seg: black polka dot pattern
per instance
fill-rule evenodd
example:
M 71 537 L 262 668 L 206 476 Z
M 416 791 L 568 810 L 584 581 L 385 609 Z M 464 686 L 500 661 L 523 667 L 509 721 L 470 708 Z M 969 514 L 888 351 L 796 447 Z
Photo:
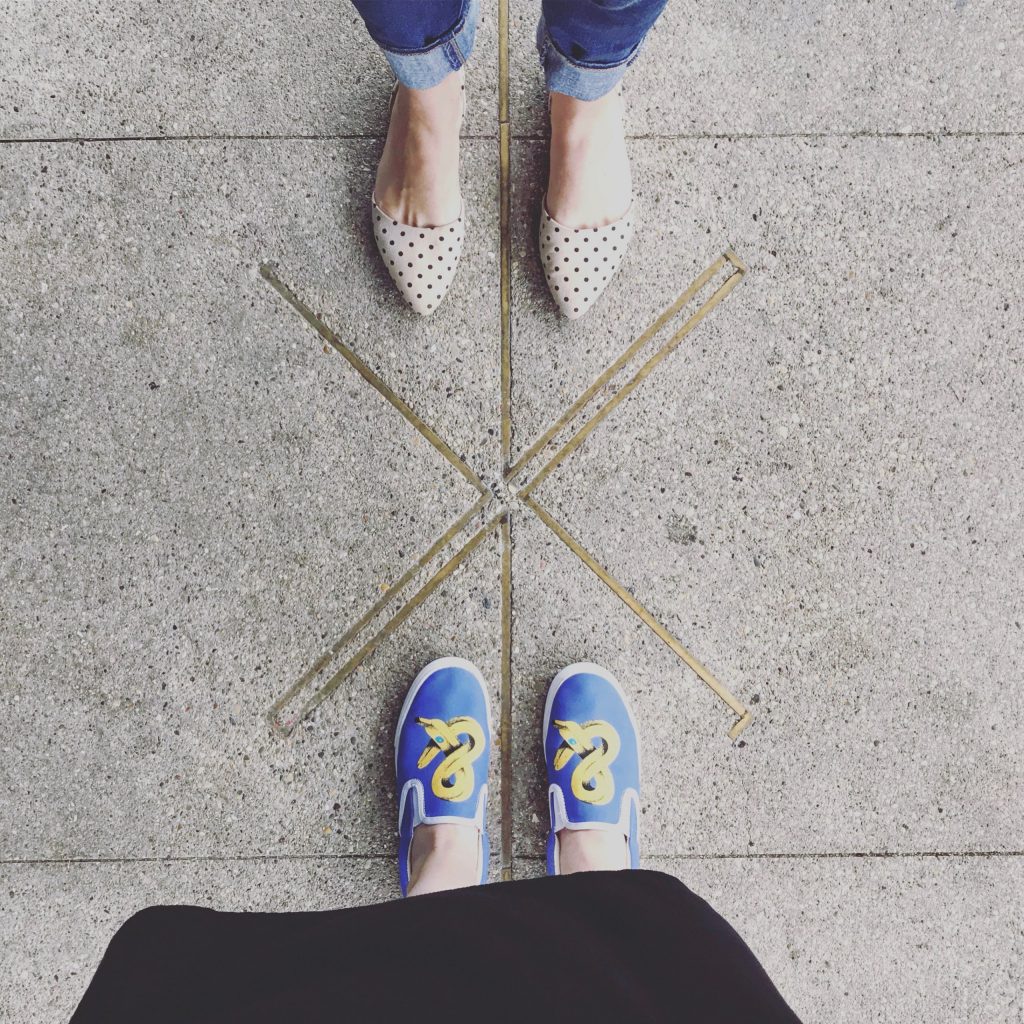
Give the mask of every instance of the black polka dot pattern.
M 539 247 L 542 266 L 549 288 L 559 310 L 570 319 L 577 319 L 589 310 L 618 270 L 633 233 L 633 205 L 618 222 L 598 228 L 568 228 L 552 219 L 542 204 L 539 235 Z
M 462 215 L 455 221 L 439 227 L 413 227 L 399 223 L 381 210 L 374 201 L 371 213 L 375 240 L 382 260 L 403 299 L 417 314 L 430 315 L 437 307 L 449 289 L 455 274 L 464 239 L 464 219 Z

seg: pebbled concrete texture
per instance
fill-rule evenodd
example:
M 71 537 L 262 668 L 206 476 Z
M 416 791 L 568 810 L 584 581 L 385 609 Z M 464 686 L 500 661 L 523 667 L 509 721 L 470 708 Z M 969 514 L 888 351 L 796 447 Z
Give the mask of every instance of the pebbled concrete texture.
M 0 11 L 0 137 L 37 138 L 214 135 L 377 135 L 391 75 L 351 5 L 342 3 L 164 4 L 151 0 L 133 5 L 131 11 L 97 9 L 82 0 L 15 0 Z M 888 9 L 866 2 L 755 4 L 732 0 L 669 5 L 626 84 L 630 102 L 630 130 L 641 135 L 807 132 L 935 132 L 1020 131 L 1024 118 L 1024 32 L 1014 0 L 930 3 L 922 0 Z M 511 0 L 512 120 L 516 134 L 543 134 L 543 87 L 533 43 L 538 5 L 530 0 Z M 470 100 L 465 130 L 470 135 L 496 135 L 497 6 L 485 2 L 468 82 Z
M 645 43 L 644 50 L 625 82 L 629 131 L 638 135 L 723 135 L 821 132 L 846 133 L 1020 132 L 1024 126 L 1024 30 L 1016 0 L 930 2 L 916 0 L 886 7 L 864 0 L 816 3 L 800 0 L 780 4 L 765 0 L 699 0 L 683 4 L 670 2 Z M 513 119 L 517 134 L 543 135 L 543 83 L 536 73 L 535 30 L 537 5 L 529 0 L 512 0 Z
M 99 8 L 83 0 L 13 0 L 0 11 L 0 138 L 77 138 L 149 136 L 379 136 L 392 82 L 390 67 L 368 35 L 355 9 L 347 2 L 325 4 L 310 0 L 289 3 L 191 2 L 170 5 L 150 0 L 119 7 Z M 493 5 L 483 4 L 476 45 L 467 81 L 466 135 L 496 135 L 497 18 Z
M 575 325 L 556 317 L 536 260 L 535 226 L 546 170 L 540 79 L 531 47 L 536 5 L 511 0 L 513 452 L 520 452 L 728 245 L 750 266 L 745 280 L 539 490 L 538 499 L 756 712 L 755 724 L 733 745 L 725 735 L 732 718 L 704 685 L 544 526 L 512 500 L 512 847 L 515 876 L 539 871 L 546 826 L 539 715 L 548 679 L 570 660 L 597 659 L 616 672 L 638 711 L 645 763 L 644 864 L 679 875 L 738 927 L 805 1021 L 1021 1021 L 1021 719 L 1021 362 L 1024 37 L 1012 3 L 671 4 L 625 84 L 640 229 L 621 274 L 594 311 Z M 264 261 L 499 494 L 500 257 L 495 4 L 486 4 L 471 74 L 462 159 L 468 237 L 454 292 L 429 321 L 411 317 L 378 264 L 366 210 L 385 129 L 389 74 L 348 4 L 135 4 L 130 12 L 17 0 L 0 14 L 0 436 L 0 686 L 8 725 L 0 742 L 1 1022 L 65 1021 L 118 922 L 148 903 L 186 901 L 232 909 L 304 909 L 372 902 L 396 896 L 391 732 L 407 683 L 429 658 L 456 653 L 479 663 L 500 706 L 500 540 L 493 535 L 287 740 L 270 733 L 268 707 L 476 499 L 476 491 L 258 276 Z M 491 773 L 492 880 L 500 877 L 501 781 L 496 758 Z
M 463 143 L 464 212 L 467 236 L 455 284 L 437 311 L 426 319 L 412 316 L 387 277 L 376 250 L 367 213 L 381 142 L 348 143 L 342 151 L 322 149 L 323 143 L 311 142 L 310 158 L 319 161 L 318 173 L 325 173 L 329 184 L 323 188 L 304 187 L 289 211 L 298 230 L 290 233 L 286 246 L 267 238 L 262 251 L 278 262 L 281 275 L 316 312 L 468 462 L 489 486 L 500 477 L 500 455 L 497 449 L 500 419 L 500 395 L 495 383 L 500 373 L 500 348 L 493 340 L 500 335 L 500 309 L 497 152 L 490 141 L 472 140 Z M 308 182 L 302 173 L 295 178 L 295 185 Z
M 1024 760 L 1015 724 L 1019 711 L 1022 544 L 1019 315 L 1024 257 L 1013 199 L 1023 185 L 1018 142 L 650 142 L 634 145 L 640 199 L 653 242 L 632 260 L 614 298 L 621 324 L 645 325 L 674 293 L 726 243 L 725 226 L 751 268 L 745 280 L 537 491 L 539 500 L 753 709 L 767 728 L 752 730 L 738 750 L 717 746 L 714 800 L 728 812 L 719 818 L 690 789 L 705 770 L 707 736 L 664 735 L 649 742 L 659 852 L 736 852 L 743 847 L 781 851 L 1021 849 L 1024 833 L 1005 807 L 1024 800 Z M 552 314 L 537 301 L 518 316 L 522 392 L 544 383 L 516 409 L 544 409 L 521 432 L 529 440 L 640 328 L 617 341 L 583 326 L 551 331 Z M 616 620 L 633 616 L 615 600 L 597 605 L 588 585 L 585 599 L 567 588 L 523 621 L 524 633 L 542 636 L 560 601 L 579 602 L 586 622 L 605 606 Z M 681 668 L 667 669 L 691 691 L 699 683 Z M 527 287 L 543 288 L 525 255 Z M 674 193 L 679 166 L 688 168 L 683 194 Z M 993 237 L 988 227 L 998 219 L 1011 230 Z M 648 703 L 652 727 L 667 720 Z M 733 825 L 759 807 L 742 833 Z M 840 773 L 823 768 L 824 757 L 844 766 Z M 907 764 L 915 765 L 915 786 L 906 786 Z
M 378 664 L 341 700 L 324 708 L 332 741 L 279 743 L 268 737 L 264 716 L 272 701 L 475 499 L 475 491 L 255 275 L 256 263 L 269 252 L 285 255 L 306 229 L 294 212 L 307 188 L 289 194 L 285 182 L 311 176 L 290 154 L 154 145 L 135 148 L 87 146 L 6 150 L 1 161 L 11 285 L 21 301 L 6 314 L 2 426 L 9 443 L 4 464 L 4 683 L 10 730 L 4 745 L 3 853 L 8 857 L 116 857 L 266 852 L 369 851 L 391 843 L 391 807 L 380 813 L 391 780 L 387 759 L 367 758 L 367 748 L 386 752 L 405 681 L 423 654 L 401 648 L 414 661 L 380 678 Z M 481 648 L 466 628 L 451 645 L 490 665 L 498 602 L 494 571 L 475 585 L 465 575 L 420 614 L 419 652 L 450 653 L 443 608 L 468 604 L 488 637 Z M 336 146 L 319 144 L 309 157 L 322 168 L 340 157 Z M 345 704 L 373 711 L 370 736 Z

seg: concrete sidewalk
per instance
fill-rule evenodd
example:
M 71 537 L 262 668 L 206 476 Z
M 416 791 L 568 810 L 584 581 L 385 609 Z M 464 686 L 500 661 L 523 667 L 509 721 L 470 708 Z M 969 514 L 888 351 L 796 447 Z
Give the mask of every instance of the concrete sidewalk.
M 0 683 L 8 725 L 0 749 L 0 1022 L 54 1024 L 67 1019 L 119 922 L 148 903 L 195 902 L 226 909 L 313 909 L 396 897 L 391 731 L 409 679 L 432 656 L 473 658 L 511 710 L 513 771 L 492 766 L 493 879 L 541 871 L 546 814 L 537 738 L 546 683 L 562 664 L 586 658 L 608 664 L 636 703 L 645 751 L 645 864 L 674 873 L 729 917 L 806 1022 L 1024 1021 L 1024 747 L 1019 734 L 1024 663 L 1024 21 L 1012 0 L 925 3 L 671 3 L 626 84 L 640 217 L 658 245 L 636 245 L 598 307 L 576 324 L 558 318 L 542 281 L 534 235 L 545 165 L 542 83 L 531 50 L 535 3 L 510 0 L 510 228 L 502 240 L 497 3 L 487 3 L 469 76 L 463 180 L 468 213 L 467 245 L 453 292 L 429 321 L 409 314 L 378 263 L 366 208 L 387 119 L 388 71 L 347 3 L 157 4 L 103 15 L 81 0 L 17 0 L 0 11 L 0 424 L 5 446 L 0 471 Z M 618 595 L 502 483 L 502 248 L 509 242 L 510 458 L 517 459 L 692 280 L 728 250 L 748 267 L 740 282 L 535 490 L 536 500 L 611 577 Z M 394 594 L 380 645 L 329 694 L 322 688 L 355 648 L 350 643 L 292 700 L 285 694 L 370 606 Z M 729 710 L 620 598 L 627 593 L 707 666 L 755 717 L 734 743 Z M 511 525 L 491 530 L 405 619 L 400 610 L 453 549 L 504 507 Z M 259 273 L 272 271 L 386 387 L 367 382 Z M 462 465 L 493 498 L 403 592 L 394 585 L 482 495 Z M 384 394 L 387 387 L 450 446 L 449 458 Z

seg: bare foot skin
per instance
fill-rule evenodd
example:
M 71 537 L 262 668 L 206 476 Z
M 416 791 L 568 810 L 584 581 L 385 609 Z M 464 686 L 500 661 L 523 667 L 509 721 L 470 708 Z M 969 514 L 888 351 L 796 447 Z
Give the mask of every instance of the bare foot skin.
M 399 85 L 396 93 L 386 142 L 376 176 L 375 199 L 378 207 L 393 219 L 403 224 L 419 227 L 441 226 L 456 220 L 460 213 L 459 156 L 463 75 L 461 71 L 450 74 L 437 86 L 424 90 L 415 90 Z
M 408 895 L 411 896 L 477 885 L 480 877 L 479 855 L 480 851 L 479 835 L 475 827 L 458 824 L 440 824 L 436 825 L 420 825 L 415 829 L 411 846 Z
M 631 204 L 632 186 L 622 118 L 623 105 L 619 89 L 615 90 L 595 101 L 583 101 L 558 93 L 551 93 L 551 140 L 549 180 L 546 199 L 547 213 L 560 224 L 570 227 L 602 227 L 623 218 Z
M 557 834 L 559 857 L 559 873 L 564 875 L 582 871 L 629 869 L 631 863 L 625 835 L 613 831 L 601 830 L 578 830 L 562 829 Z

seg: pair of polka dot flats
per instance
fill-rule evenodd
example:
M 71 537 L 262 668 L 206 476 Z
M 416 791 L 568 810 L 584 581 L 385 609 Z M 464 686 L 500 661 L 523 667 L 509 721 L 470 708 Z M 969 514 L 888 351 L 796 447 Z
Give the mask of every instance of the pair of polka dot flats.
M 569 227 L 555 220 L 548 212 L 545 198 L 541 206 L 539 248 L 542 267 L 551 294 L 559 311 L 571 320 L 578 319 L 591 309 L 620 267 L 633 234 L 634 224 L 634 203 L 616 222 L 600 227 Z M 428 316 L 437 309 L 452 285 L 463 248 L 465 208 L 461 203 L 457 220 L 438 226 L 420 227 L 404 224 L 380 208 L 374 195 L 371 210 L 374 235 L 380 257 L 400 295 L 417 314 Z M 465 110 L 465 84 L 462 88 L 462 114 Z M 391 101 L 393 107 L 397 83 Z
M 549 289 L 558 309 L 570 319 L 578 319 L 590 309 L 619 269 L 633 233 L 633 207 L 618 221 L 600 228 L 572 228 L 558 223 L 542 205 L 539 245 L 542 266 Z M 399 292 L 411 308 L 420 315 L 431 315 L 450 288 L 463 247 L 464 225 L 462 211 L 456 221 L 437 227 L 414 227 L 400 223 L 380 209 L 374 200 L 373 207 L 374 234 L 381 258 Z

